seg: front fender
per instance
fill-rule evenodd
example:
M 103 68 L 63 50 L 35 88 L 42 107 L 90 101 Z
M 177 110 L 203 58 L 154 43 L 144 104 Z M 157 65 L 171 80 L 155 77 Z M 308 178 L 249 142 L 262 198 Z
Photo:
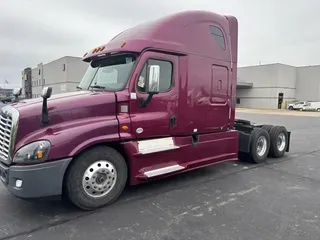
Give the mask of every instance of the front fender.
M 51 141 L 51 148 L 47 159 L 58 159 L 68 157 L 72 157 L 76 155 L 84 149 L 98 143 L 114 141 L 119 141 L 118 122 L 115 116 L 109 116 L 105 117 L 93 117 L 89 119 L 82 119 L 51 126 L 44 128 L 32 133 L 19 141 L 16 146 L 16 150 L 27 144 L 38 140 L 45 139 Z

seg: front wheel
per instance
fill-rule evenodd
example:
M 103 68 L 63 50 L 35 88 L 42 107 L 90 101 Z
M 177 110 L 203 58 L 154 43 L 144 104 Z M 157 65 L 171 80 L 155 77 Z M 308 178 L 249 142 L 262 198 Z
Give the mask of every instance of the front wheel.
M 290 110 L 293 110 L 293 107 L 291 106 L 290 105 L 288 109 Z
M 84 210 L 93 210 L 113 203 L 121 194 L 125 186 L 127 179 L 127 166 L 125 161 L 121 154 L 114 149 L 106 146 L 101 146 L 90 149 L 73 160 L 72 164 L 66 175 L 65 182 L 65 188 L 66 194 L 73 204 Z

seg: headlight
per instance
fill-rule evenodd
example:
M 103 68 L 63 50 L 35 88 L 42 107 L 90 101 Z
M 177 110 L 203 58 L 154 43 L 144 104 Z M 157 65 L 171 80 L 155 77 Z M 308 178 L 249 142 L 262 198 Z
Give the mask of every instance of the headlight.
M 13 160 L 13 162 L 21 163 L 26 162 L 32 162 L 45 161 L 48 155 L 50 148 L 51 145 L 49 141 L 45 140 L 40 140 L 42 141 L 37 141 L 26 145 L 19 149 L 15 154 Z

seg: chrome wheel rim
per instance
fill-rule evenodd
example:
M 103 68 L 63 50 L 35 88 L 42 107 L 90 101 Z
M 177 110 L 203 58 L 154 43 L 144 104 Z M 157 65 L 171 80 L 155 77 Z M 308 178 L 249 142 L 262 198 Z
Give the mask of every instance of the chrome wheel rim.
M 279 135 L 277 139 L 277 147 L 279 151 L 283 151 L 285 148 L 286 142 L 286 138 L 284 133 L 283 133 L 279 134 Z
M 117 173 L 116 169 L 113 164 L 108 161 L 102 160 L 94 163 L 87 168 L 83 176 L 82 182 L 85 193 L 89 195 L 90 197 L 97 198 L 102 197 L 106 195 L 112 190 L 115 185 L 117 178 Z
M 259 156 L 263 156 L 265 153 L 267 149 L 267 140 L 265 136 L 260 136 L 257 141 L 257 153 Z

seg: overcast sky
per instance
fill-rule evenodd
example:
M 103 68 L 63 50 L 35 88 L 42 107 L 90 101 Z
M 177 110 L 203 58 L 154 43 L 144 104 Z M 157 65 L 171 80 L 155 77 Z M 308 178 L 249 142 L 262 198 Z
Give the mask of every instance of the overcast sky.
M 88 50 L 105 43 L 118 33 L 125 29 L 145 21 L 183 10 L 199 9 L 208 10 L 222 14 L 230 14 L 236 16 L 239 22 L 239 66 L 253 65 L 278 62 L 298 66 L 320 64 L 320 33 L 319 28 L 320 0 L 312 0 L 210 0 L 116 0 L 13 0 L 7 1 L 1 0 L 0 11 L 0 86 L 3 86 L 4 78 L 16 87 L 21 81 L 21 71 L 27 67 L 34 67 L 41 62 L 45 63 L 66 55 L 81 56 Z

